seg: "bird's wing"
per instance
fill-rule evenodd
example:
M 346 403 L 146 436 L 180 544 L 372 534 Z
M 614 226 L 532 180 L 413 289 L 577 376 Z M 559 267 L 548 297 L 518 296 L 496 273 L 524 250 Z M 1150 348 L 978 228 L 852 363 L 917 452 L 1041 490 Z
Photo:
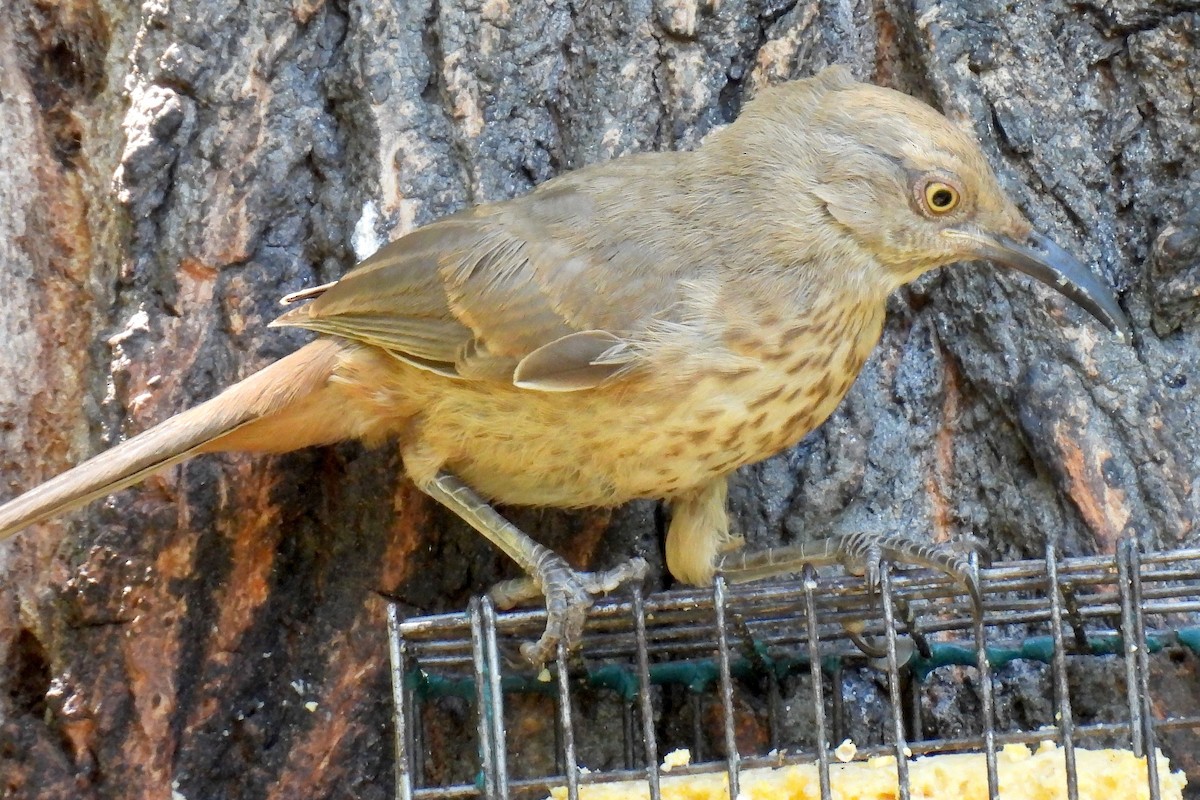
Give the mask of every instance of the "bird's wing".
M 607 217 L 585 180 L 559 181 L 526 197 L 453 215 L 391 242 L 333 285 L 300 293 L 308 303 L 284 314 L 273 325 L 302 327 L 378 346 L 406 362 L 450 377 L 506 381 L 532 390 L 567 391 L 592 387 L 631 367 L 638 355 L 624 337 L 662 315 L 674 302 L 671 276 L 663 274 L 656 247 L 639 245 L 631 232 L 598 227 Z

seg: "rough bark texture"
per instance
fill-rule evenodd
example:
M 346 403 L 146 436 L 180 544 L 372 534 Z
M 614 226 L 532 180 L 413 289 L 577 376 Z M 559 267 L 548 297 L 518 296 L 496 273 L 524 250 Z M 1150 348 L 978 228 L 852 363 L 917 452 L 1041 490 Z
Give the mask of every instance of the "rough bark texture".
M 806 442 L 742 475 L 732 497 L 738 525 L 754 545 L 853 527 L 927 529 L 931 536 L 976 535 L 996 558 L 1038 554 L 1049 535 L 1069 554 L 1107 550 L 1131 531 L 1155 548 L 1198 543 L 1200 505 L 1200 4 L 1181 0 L 1064 2 L 693 0 L 402 0 L 397 2 L 10 0 L 0 11 L 0 494 L 6 497 L 212 393 L 293 348 L 304 337 L 265 329 L 281 294 L 336 278 L 379 243 L 465 205 L 515 195 L 564 170 L 636 150 L 692 147 L 713 127 L 729 121 L 754 88 L 842 61 L 859 76 L 924 97 L 978 136 L 1009 189 L 1032 220 L 1118 288 L 1140 337 L 1124 347 L 1046 289 L 972 265 L 938 271 L 895 297 L 882 344 L 839 412 Z M 383 596 L 398 596 L 413 610 L 455 609 L 512 569 L 496 552 L 401 480 L 397 454 L 345 446 L 275 458 L 204 458 L 66 519 L 41 525 L 0 548 L 0 795 L 47 798 L 389 797 L 390 761 Z M 637 552 L 659 566 L 662 514 L 646 502 L 613 512 L 574 514 L 513 510 L 515 520 L 579 564 L 609 564 Z

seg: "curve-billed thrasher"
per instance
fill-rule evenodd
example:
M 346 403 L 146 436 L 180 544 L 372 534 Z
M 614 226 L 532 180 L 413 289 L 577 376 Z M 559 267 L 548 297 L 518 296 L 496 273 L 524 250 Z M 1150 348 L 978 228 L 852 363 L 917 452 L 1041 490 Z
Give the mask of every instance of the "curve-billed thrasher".
M 551 614 L 546 634 L 525 655 L 540 663 L 560 640 L 575 641 L 592 594 L 628 574 L 582 575 L 499 516 L 488 502 L 565 507 L 609 506 L 637 498 L 666 498 L 673 506 L 666 561 L 675 577 L 694 584 L 709 581 L 729 535 L 725 489 L 729 473 L 793 445 L 828 416 L 850 387 L 879 337 L 888 293 L 930 269 L 965 259 L 988 258 L 1044 280 L 1123 334 L 1128 326 L 1113 296 L 1084 267 L 1036 232 L 1003 193 L 975 143 L 931 108 L 897 92 L 855 82 L 844 68 L 830 68 L 814 78 L 763 90 L 733 124 L 711 135 L 696 152 L 639 154 L 562 175 L 523 197 L 459 212 L 389 243 L 340 280 L 287 298 L 305 301 L 272 324 L 308 328 L 324 336 L 197 407 L 181 413 L 0 507 L 0 536 L 113 491 L 200 452 L 233 450 L 278 452 L 350 439 L 399 439 L 406 471 L 416 485 L 460 515 L 518 563 L 545 597 Z

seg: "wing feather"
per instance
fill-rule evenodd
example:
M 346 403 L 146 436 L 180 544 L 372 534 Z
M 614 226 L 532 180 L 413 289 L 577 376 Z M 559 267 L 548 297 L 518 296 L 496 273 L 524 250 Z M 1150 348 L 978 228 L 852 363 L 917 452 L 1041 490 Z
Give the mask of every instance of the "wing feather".
M 462 212 L 426 226 L 388 244 L 333 285 L 292 295 L 310 301 L 281 315 L 272 325 L 300 327 L 376 346 L 424 369 L 469 380 L 501 381 L 543 391 L 572 391 L 595 386 L 633 368 L 641 350 L 626 344 L 653 325 L 671 321 L 678 312 L 680 258 L 669 257 L 677 243 L 654 240 L 655 232 L 670 227 L 619 216 L 630 203 L 617 203 L 595 187 L 612 187 L 616 167 L 610 165 L 567 175 L 522 198 Z M 634 160 L 646 170 L 664 159 L 661 153 Z M 674 212 L 651 197 L 645 204 L 660 216 Z M 663 180 L 641 185 L 664 186 L 672 173 L 665 161 Z

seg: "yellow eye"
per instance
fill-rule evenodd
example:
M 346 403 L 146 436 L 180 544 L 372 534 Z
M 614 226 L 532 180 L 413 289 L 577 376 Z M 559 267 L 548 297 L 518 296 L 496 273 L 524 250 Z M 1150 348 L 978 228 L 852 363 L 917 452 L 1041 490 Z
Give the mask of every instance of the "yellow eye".
M 924 192 L 925 203 L 929 211 L 936 215 L 946 214 L 954 210 L 960 202 L 960 194 L 956 188 L 944 182 L 938 181 L 931 181 L 925 185 Z

